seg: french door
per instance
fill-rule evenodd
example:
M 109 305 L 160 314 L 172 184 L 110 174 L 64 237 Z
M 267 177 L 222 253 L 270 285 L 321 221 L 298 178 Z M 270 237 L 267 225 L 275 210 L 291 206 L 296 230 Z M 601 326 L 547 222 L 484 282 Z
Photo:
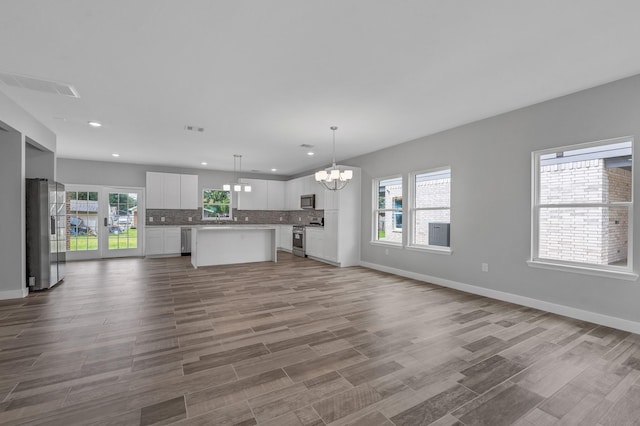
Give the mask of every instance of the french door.
M 121 188 L 73 185 L 67 185 L 67 237 L 67 252 L 69 260 L 138 256 L 143 254 L 142 246 L 144 223 L 144 213 L 143 190 L 139 188 Z

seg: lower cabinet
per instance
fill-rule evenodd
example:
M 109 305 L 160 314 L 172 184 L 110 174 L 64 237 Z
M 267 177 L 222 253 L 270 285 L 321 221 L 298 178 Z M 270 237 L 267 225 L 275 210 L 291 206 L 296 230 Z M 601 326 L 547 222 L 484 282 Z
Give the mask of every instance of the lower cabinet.
M 280 225 L 279 234 L 279 242 L 278 247 L 287 251 L 292 251 L 292 237 L 293 225 Z
M 321 259 L 324 259 L 324 229 L 305 228 L 305 255 Z
M 181 236 L 179 227 L 165 227 L 161 228 L 145 228 L 145 256 L 162 255 L 180 255 L 181 251 Z

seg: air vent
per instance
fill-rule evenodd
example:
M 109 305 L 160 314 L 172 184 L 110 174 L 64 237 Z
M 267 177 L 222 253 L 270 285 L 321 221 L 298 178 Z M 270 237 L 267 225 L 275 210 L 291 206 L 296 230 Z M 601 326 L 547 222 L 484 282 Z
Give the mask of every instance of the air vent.
M 300 147 L 305 148 L 313 148 L 313 145 L 307 144 L 301 144 Z
M 80 96 L 74 87 L 66 83 L 62 83 L 31 77 L 14 74 L 0 72 L 0 80 L 7 85 L 51 94 L 56 94 L 70 97 L 79 98 Z
M 205 129 L 202 127 L 195 126 L 191 125 L 185 125 L 184 129 L 187 131 L 198 132 L 202 133 Z

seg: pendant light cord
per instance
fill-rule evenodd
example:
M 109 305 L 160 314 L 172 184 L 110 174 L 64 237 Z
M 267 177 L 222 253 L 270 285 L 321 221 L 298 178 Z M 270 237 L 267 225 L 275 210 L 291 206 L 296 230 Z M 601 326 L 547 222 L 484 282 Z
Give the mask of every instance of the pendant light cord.
M 330 128 L 333 132 L 333 156 L 332 161 L 333 159 L 332 165 L 334 169 L 336 167 L 335 152 L 335 133 L 338 128 L 337 126 L 331 126 Z

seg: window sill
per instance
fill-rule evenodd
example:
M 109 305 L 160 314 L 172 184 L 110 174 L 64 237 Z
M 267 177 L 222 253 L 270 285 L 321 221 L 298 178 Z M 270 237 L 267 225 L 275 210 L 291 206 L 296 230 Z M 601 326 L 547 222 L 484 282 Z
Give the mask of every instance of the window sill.
M 376 245 L 390 247 L 399 248 L 403 248 L 402 244 L 401 243 L 397 243 L 380 241 L 370 241 L 371 246 L 372 245 Z
M 606 269 L 601 269 L 594 267 L 575 266 L 571 265 L 556 263 L 548 261 L 534 260 L 528 260 L 527 262 L 528 266 L 536 268 L 546 269 L 569 272 L 594 276 L 598 276 L 631 281 L 636 281 L 639 277 L 637 273 L 633 272 L 612 270 Z
M 432 253 L 443 255 L 451 255 L 453 252 L 449 247 L 445 248 L 438 248 L 431 246 L 422 246 L 413 245 L 409 246 L 405 246 L 407 250 Z

